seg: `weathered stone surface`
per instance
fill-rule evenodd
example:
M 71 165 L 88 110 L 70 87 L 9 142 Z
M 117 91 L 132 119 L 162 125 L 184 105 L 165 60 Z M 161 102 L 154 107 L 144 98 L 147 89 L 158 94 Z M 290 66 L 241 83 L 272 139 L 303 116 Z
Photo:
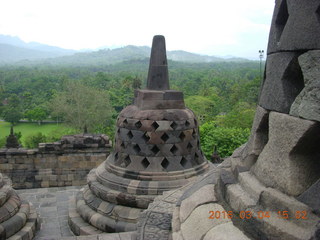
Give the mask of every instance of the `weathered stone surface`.
M 215 202 L 217 201 L 214 190 L 214 184 L 209 184 L 201 188 L 188 198 L 184 199 L 181 204 L 180 209 L 180 221 L 183 222 L 187 219 L 191 212 L 198 206 L 206 203 Z
M 0 172 L 0 180 L 3 186 L 0 186 L 0 239 L 24 239 L 28 240 L 32 239 L 35 234 L 37 222 L 37 216 L 34 209 L 27 201 L 21 200 L 17 193 L 12 188 L 9 181 L 4 181 Z
M 248 172 L 245 172 L 239 173 L 238 178 L 239 183 L 244 191 L 246 191 L 250 196 L 253 200 L 254 199 L 257 203 L 260 198 L 261 193 L 266 190 L 266 187 L 261 184 L 252 173 L 247 171 Z
M 232 221 L 231 220 L 227 218 L 211 219 L 209 219 L 210 213 L 210 211 L 219 211 L 221 212 L 226 210 L 221 206 L 221 205 L 213 203 L 209 203 L 209 204 L 202 205 L 196 208 L 190 215 L 185 222 L 181 224 L 181 232 L 185 240 L 189 240 L 200 239 L 212 228 L 218 225 L 225 223 Z
M 267 59 L 266 66 L 266 76 L 263 83 L 260 95 L 259 105 L 267 110 L 271 110 L 284 113 L 289 113 L 291 106 L 295 99 L 304 87 L 303 76 L 299 65 L 298 60 L 299 53 L 291 52 L 282 52 L 269 55 Z
M 6 142 L 6 148 L 19 148 L 20 146 L 20 145 L 17 138 L 14 133 L 13 128 L 13 126 L 11 126 L 10 133 L 11 134 L 7 137 Z
M 298 58 L 303 74 L 305 86 L 301 93 L 297 97 L 292 105 L 290 110 L 290 114 L 294 116 L 298 116 L 309 120 L 313 120 L 320 121 L 320 50 L 316 50 L 314 51 L 310 51 L 302 55 Z
M 259 180 L 267 186 L 276 188 L 290 195 L 296 196 L 302 193 L 320 177 L 320 165 L 318 160 L 320 152 L 319 146 L 320 138 L 320 124 L 317 122 L 305 120 L 290 116 L 286 114 L 271 112 L 269 119 L 269 141 L 261 153 L 256 163 L 253 167 L 252 170 Z
M 320 44 L 319 40 L 320 36 L 320 24 L 319 17 L 320 19 L 319 0 L 308 0 L 307 5 L 305 1 L 293 0 L 277 0 L 274 12 L 270 31 L 268 49 L 268 54 L 279 51 L 296 51 L 316 49 L 320 49 Z
M 156 35 L 155 37 L 154 35 L 152 46 L 150 59 L 148 76 L 147 81 L 147 89 L 152 90 L 168 90 L 169 88 L 169 83 L 168 70 L 166 52 L 165 42 L 165 38 L 164 37 L 160 35 Z
M 192 181 L 198 176 L 208 171 L 210 167 L 201 150 L 197 120 L 193 112 L 185 107 L 182 92 L 169 89 L 169 82 L 164 37 L 155 35 L 151 52 L 149 72 L 146 90 L 136 90 L 134 104 L 122 110 L 117 120 L 117 129 L 115 137 L 115 149 L 102 164 L 88 175 L 88 188 L 77 197 L 77 211 L 84 220 L 94 227 L 107 232 L 135 230 L 140 212 L 158 195 L 166 191 L 182 187 Z M 143 239 L 168 239 L 170 235 L 172 213 L 175 201 L 169 200 L 152 204 L 152 212 L 148 212 L 148 225 L 144 229 Z M 77 221 L 72 228 L 76 234 L 82 234 L 78 230 Z
M 259 106 L 257 106 L 255 116 L 251 130 L 251 134 L 249 140 L 241 153 L 241 161 L 244 166 L 251 167 L 256 161 L 259 155 L 268 141 L 268 134 L 269 128 L 268 123 L 269 111 L 268 111 L 263 108 Z
M 248 208 L 256 205 L 257 202 L 246 192 L 245 192 L 239 184 L 232 184 L 227 186 L 227 189 L 225 198 L 228 202 L 234 211 L 238 213 L 241 211 L 245 211 Z
M 320 178 L 318 181 L 314 183 L 314 184 L 298 197 L 296 198 L 300 201 L 304 203 L 313 209 L 313 211 L 317 213 L 318 214 L 320 214 L 320 200 L 319 202 L 320 196 Z
M 221 224 L 212 228 L 212 229 L 208 231 L 208 232 L 203 239 L 204 240 L 213 240 L 211 239 L 218 240 L 249 240 L 250 238 L 243 234 L 243 232 L 233 225 L 232 222 L 228 222 L 228 223 Z

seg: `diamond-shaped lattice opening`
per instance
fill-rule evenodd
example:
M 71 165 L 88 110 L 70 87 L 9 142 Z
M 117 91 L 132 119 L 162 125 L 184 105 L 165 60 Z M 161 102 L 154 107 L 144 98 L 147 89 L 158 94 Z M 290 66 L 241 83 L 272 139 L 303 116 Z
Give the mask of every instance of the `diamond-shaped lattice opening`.
M 283 0 L 279 8 L 278 14 L 275 21 L 277 33 L 276 34 L 277 41 L 279 42 L 283 31 L 286 24 L 288 20 L 289 16 L 287 4 L 287 1 L 285 0 Z
M 191 151 L 193 147 L 191 143 L 189 142 L 187 146 L 188 151 Z
M 318 21 L 320 24 L 320 4 L 316 11 L 317 19 L 318 17 Z
M 194 155 L 194 158 L 197 164 L 200 164 L 200 159 L 198 154 L 196 152 Z
M 176 154 L 178 150 L 178 149 L 174 144 L 171 149 L 170 148 L 170 152 L 173 154 Z
M 195 126 L 197 126 L 197 120 L 195 118 L 194 121 Z
M 124 119 L 123 124 L 125 125 L 129 124 L 128 123 L 127 119 Z
M 192 136 L 194 138 L 196 138 L 196 131 L 197 130 L 193 129 Z
M 127 135 L 129 138 L 130 139 L 134 138 L 133 137 L 133 135 L 131 131 L 130 130 L 127 134 Z
M 161 138 L 165 143 L 169 138 L 169 137 L 165 132 L 161 137 Z
M 135 144 L 133 148 L 133 149 L 137 154 L 140 153 L 141 149 L 138 144 Z
M 150 138 L 147 133 L 146 131 L 142 136 L 143 140 L 146 142 L 147 142 L 151 139 Z
M 165 158 L 164 159 L 161 163 L 161 166 L 165 169 L 167 169 L 169 165 L 169 161 Z
M 120 128 L 118 128 L 117 131 L 118 135 L 120 132 Z
M 198 139 L 197 144 L 198 149 L 200 146 L 200 141 Z
M 127 156 L 124 160 L 125 167 L 127 167 L 131 162 L 130 156 Z
M 177 123 L 173 121 L 170 126 L 174 131 L 177 127 L 179 125 Z
M 190 122 L 187 120 L 186 119 L 185 126 L 188 127 L 190 126 Z
M 150 164 L 150 162 L 146 159 L 148 158 L 144 158 L 141 162 L 142 166 L 146 169 Z
M 182 157 L 181 161 L 180 159 L 180 164 L 184 167 L 185 167 L 188 161 L 187 160 L 185 157 Z
M 143 124 L 139 121 L 135 123 L 135 127 L 138 129 L 140 129 L 142 125 Z
M 116 161 L 118 158 L 118 153 L 119 152 L 115 153 L 114 158 Z
M 186 136 L 184 133 L 185 132 L 181 132 L 179 136 L 179 139 L 180 137 L 181 141 L 185 141 L 184 140 Z
M 151 124 L 152 126 L 155 130 L 159 127 L 159 124 L 155 121 Z
M 155 144 L 151 149 L 151 151 L 155 154 L 157 154 L 160 150 Z
M 125 145 L 123 141 L 120 146 L 121 148 L 125 148 Z

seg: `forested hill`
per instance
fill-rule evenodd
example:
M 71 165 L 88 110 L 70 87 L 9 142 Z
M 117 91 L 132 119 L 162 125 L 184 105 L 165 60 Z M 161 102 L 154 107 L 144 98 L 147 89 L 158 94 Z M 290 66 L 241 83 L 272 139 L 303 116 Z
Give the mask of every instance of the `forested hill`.
M 108 48 L 95 51 L 78 52 L 71 50 L 46 45 L 38 43 L 26 43 L 18 38 L 0 35 L 0 65 L 8 64 L 27 65 L 52 65 L 75 66 L 94 66 L 120 63 L 125 61 L 138 60 L 149 58 L 151 49 L 146 46 L 133 46 L 131 45 L 114 49 L 108 49 Z M 225 58 L 192 53 L 180 50 L 168 51 L 167 54 L 168 59 L 175 61 L 198 63 L 203 62 L 207 63 L 212 62 L 236 62 L 249 61 L 245 59 L 233 57 L 229 58 Z

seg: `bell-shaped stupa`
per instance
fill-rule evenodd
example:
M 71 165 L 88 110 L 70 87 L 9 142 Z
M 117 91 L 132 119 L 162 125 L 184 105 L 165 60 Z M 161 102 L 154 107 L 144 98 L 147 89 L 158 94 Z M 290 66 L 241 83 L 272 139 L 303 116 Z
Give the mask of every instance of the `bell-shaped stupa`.
M 114 152 L 110 154 L 105 162 L 89 173 L 87 186 L 77 194 L 74 209 L 70 209 L 69 220 L 71 228 L 76 235 L 85 234 L 95 234 L 101 232 L 115 232 L 134 231 L 140 214 L 153 200 L 157 196 L 166 191 L 178 188 L 194 180 L 197 176 L 206 172 L 210 166 L 200 148 L 198 123 L 193 112 L 184 105 L 183 92 L 169 89 L 168 67 L 166 55 L 165 40 L 163 36 L 155 36 L 153 40 L 147 84 L 147 88 L 143 90 L 136 90 L 134 104 L 129 106 L 122 110 L 118 117 Z M 87 224 L 80 223 L 79 215 Z
M 26 201 L 21 199 L 11 185 L 11 180 L 4 177 L 0 172 L 0 239 L 24 239 L 29 240 L 34 238 L 37 227 L 37 215 L 35 210 L 31 204 Z

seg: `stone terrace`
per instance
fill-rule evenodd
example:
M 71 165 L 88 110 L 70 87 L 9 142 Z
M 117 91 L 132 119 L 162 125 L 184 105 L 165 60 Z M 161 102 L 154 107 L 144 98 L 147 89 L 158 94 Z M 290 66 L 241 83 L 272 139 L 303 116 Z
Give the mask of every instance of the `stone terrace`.
M 64 187 L 44 188 L 21 190 L 17 190 L 17 192 L 21 198 L 30 202 L 31 202 L 36 209 L 39 219 L 39 229 L 36 234 L 34 240 L 55 240 L 59 239 L 70 240 L 89 240 L 93 239 L 100 240 L 132 240 L 132 233 L 124 233 L 102 234 L 98 235 L 77 237 L 73 235 L 69 229 L 68 222 L 68 213 L 69 201 L 78 191 L 82 187 L 74 186 L 70 187 Z

